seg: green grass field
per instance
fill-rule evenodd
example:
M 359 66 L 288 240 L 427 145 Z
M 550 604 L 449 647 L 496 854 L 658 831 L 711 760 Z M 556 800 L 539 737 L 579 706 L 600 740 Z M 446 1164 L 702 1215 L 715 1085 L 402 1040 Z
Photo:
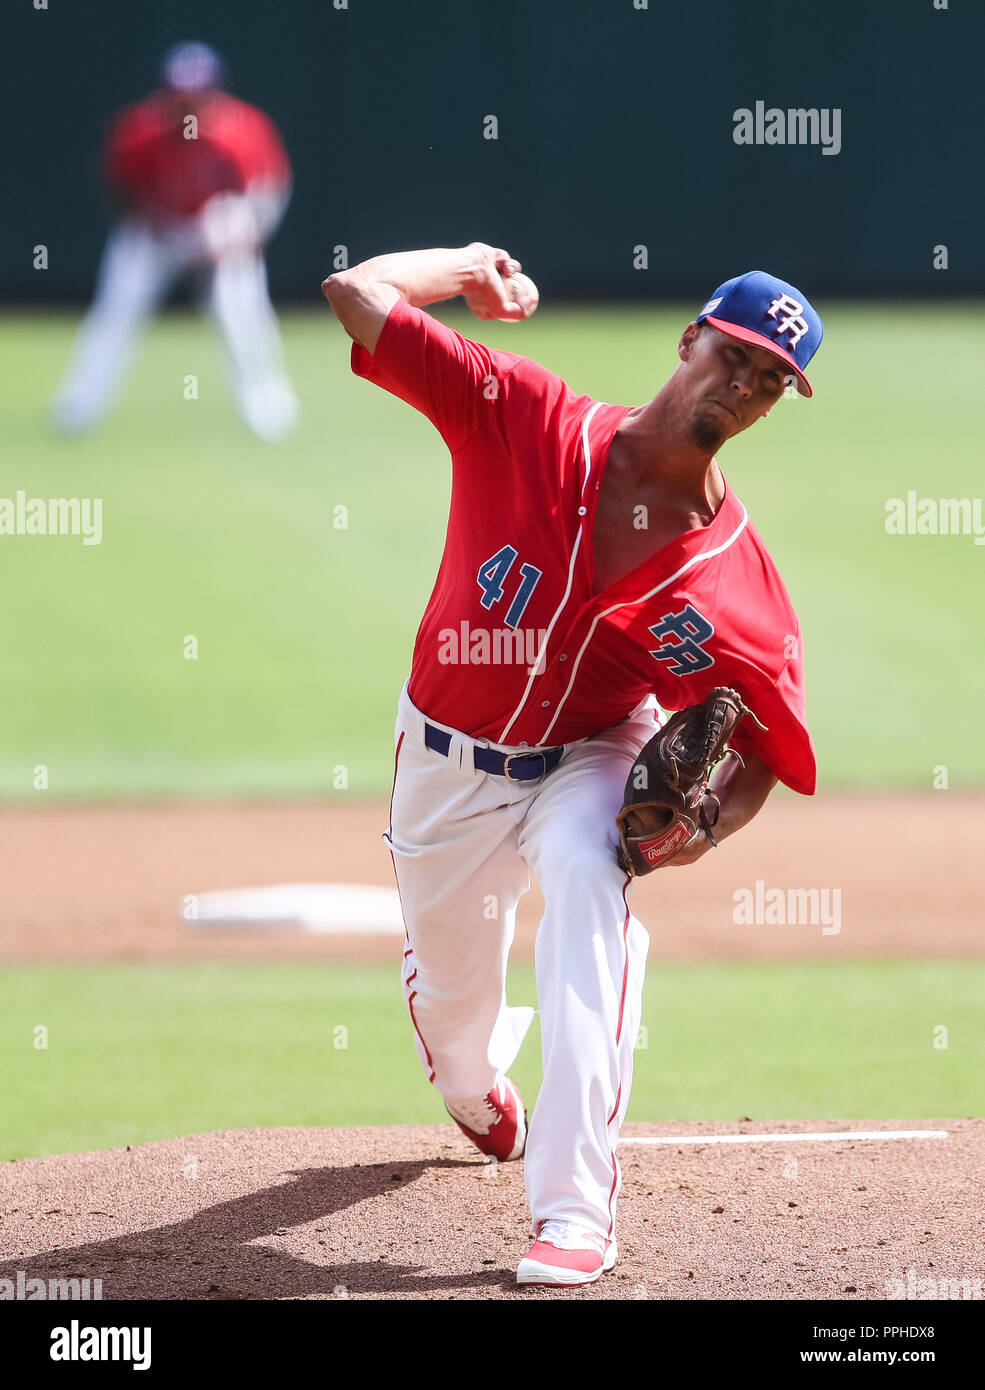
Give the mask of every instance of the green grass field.
M 62 440 L 48 425 L 45 411 L 68 351 L 76 316 L 8 316 L 0 353 L 5 392 L 3 495 L 102 497 L 103 544 L 84 548 L 79 538 L 0 536 L 0 580 L 4 595 L 4 728 L 0 748 L 0 798 L 31 799 L 35 766 L 48 767 L 48 797 L 333 794 L 333 769 L 345 766 L 350 790 L 371 795 L 390 785 L 394 705 L 441 552 L 450 469 L 442 443 L 426 419 L 348 372 L 348 341 L 326 308 L 284 316 L 286 349 L 306 414 L 301 432 L 284 446 L 265 446 L 240 429 L 225 395 L 218 352 L 205 324 L 184 313 L 169 314 L 151 328 L 119 407 L 98 433 L 81 440 Z M 912 488 L 922 495 L 972 497 L 982 490 L 977 427 L 981 328 L 975 307 L 825 306 L 827 338 L 816 361 L 816 399 L 782 401 L 771 417 L 722 452 L 723 467 L 772 550 L 800 613 L 807 641 L 809 711 L 825 786 L 929 787 L 935 764 L 948 764 L 952 788 L 985 780 L 985 746 L 971 723 L 985 699 L 985 666 L 976 657 L 984 551 L 967 537 L 888 537 L 884 530 L 885 501 Z M 585 309 L 547 303 L 528 325 L 484 325 L 451 310 L 449 322 L 493 344 L 530 354 L 597 398 L 634 405 L 650 397 L 674 367 L 677 336 L 693 309 Z M 199 376 L 199 400 L 183 400 L 183 379 Z M 198 639 L 198 661 L 182 656 L 189 635 Z M 348 529 L 332 525 L 338 505 L 348 508 Z M 943 690 L 949 695 L 947 720 L 938 718 Z
M 447 1117 L 417 1062 L 395 968 L 306 963 L 280 966 L 224 965 L 9 968 L 0 978 L 0 1160 L 109 1147 L 232 1127 L 436 1123 Z M 958 1117 L 980 1112 L 985 1033 L 980 1004 L 985 987 L 985 962 L 886 962 L 651 966 L 629 1119 L 658 1121 Z M 540 1080 L 536 1022 L 512 1071 L 530 1106 Z M 535 1001 L 531 968 L 512 970 L 511 1000 Z M 947 1050 L 934 1048 L 934 1028 L 948 1028 Z M 47 1028 L 47 1049 L 34 1046 L 38 1026 Z

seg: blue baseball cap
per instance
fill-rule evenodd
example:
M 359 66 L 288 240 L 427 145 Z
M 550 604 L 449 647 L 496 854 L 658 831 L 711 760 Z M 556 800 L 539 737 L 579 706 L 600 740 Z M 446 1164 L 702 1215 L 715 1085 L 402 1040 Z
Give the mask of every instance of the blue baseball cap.
M 810 398 L 814 391 L 803 372 L 820 345 L 823 334 L 823 324 L 815 309 L 795 287 L 764 271 L 754 270 L 729 280 L 716 289 L 694 321 L 706 321 L 729 336 L 767 350 L 790 367 L 799 393 Z
M 162 79 L 165 86 L 178 91 L 196 91 L 221 85 L 225 78 L 223 61 L 214 48 L 202 42 L 185 42 L 174 45 L 165 55 L 162 64 Z

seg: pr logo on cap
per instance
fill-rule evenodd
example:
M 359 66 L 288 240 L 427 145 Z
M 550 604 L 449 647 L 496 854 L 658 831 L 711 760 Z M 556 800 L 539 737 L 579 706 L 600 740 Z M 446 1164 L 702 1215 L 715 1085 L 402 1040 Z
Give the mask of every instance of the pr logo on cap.
M 779 313 L 785 313 L 786 317 L 780 320 L 774 336 L 778 337 L 788 331 L 791 335 L 787 346 L 793 351 L 801 338 L 810 331 L 809 324 L 802 316 L 805 305 L 786 294 L 782 294 L 771 302 L 767 312 L 771 318 L 778 319 Z

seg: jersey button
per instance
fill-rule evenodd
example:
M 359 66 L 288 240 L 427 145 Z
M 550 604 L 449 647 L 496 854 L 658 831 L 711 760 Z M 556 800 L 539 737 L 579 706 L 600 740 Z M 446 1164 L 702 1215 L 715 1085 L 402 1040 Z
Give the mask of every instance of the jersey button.
M 567 653 L 561 653 L 559 657 L 559 661 L 565 661 L 569 658 Z
M 541 708 L 548 708 L 551 702 L 548 700 L 543 700 L 541 703 Z
M 587 508 L 583 505 L 578 507 L 578 516 L 585 516 L 587 513 Z
M 528 741 L 521 741 L 518 746 L 524 748 L 530 747 Z

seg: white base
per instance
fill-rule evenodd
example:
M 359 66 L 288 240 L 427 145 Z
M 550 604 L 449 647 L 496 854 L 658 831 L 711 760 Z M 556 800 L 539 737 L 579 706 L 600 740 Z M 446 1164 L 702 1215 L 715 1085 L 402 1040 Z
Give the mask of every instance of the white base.
M 404 935 L 404 925 L 397 890 L 371 885 L 336 883 L 317 884 L 287 884 L 191 894 L 184 899 L 183 915 L 192 928 L 236 927 L 254 929 L 274 929 L 331 935 Z

